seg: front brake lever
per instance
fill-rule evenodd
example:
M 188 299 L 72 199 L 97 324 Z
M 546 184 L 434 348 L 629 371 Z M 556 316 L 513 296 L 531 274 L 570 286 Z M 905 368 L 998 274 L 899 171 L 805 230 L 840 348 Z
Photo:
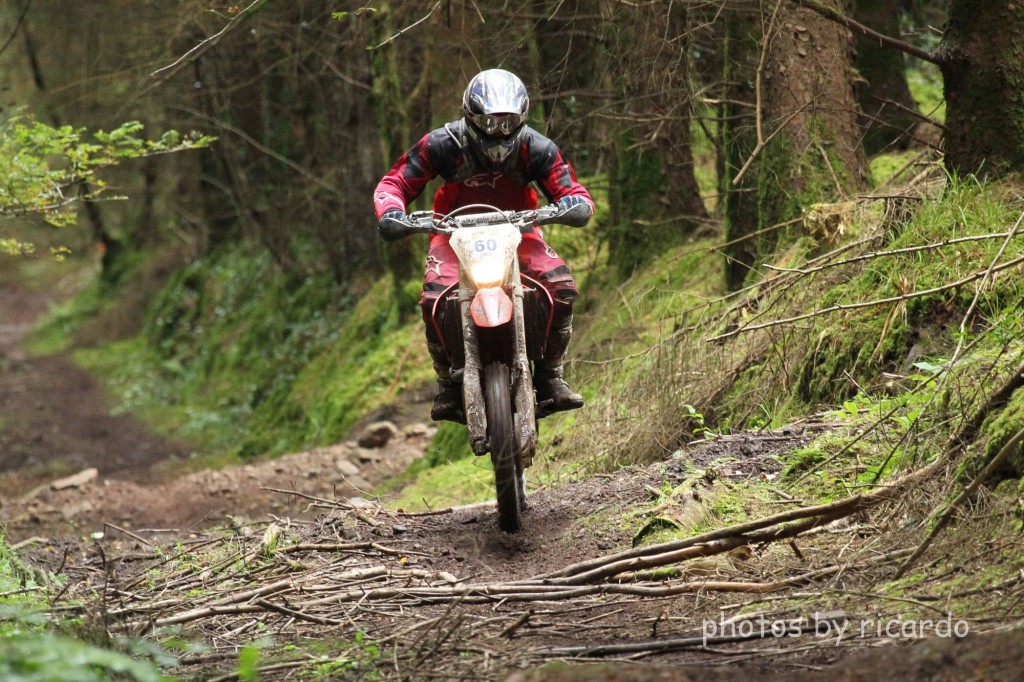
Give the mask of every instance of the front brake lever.
M 453 225 L 444 225 L 446 221 L 454 223 L 454 221 L 452 221 L 446 217 L 444 217 L 433 223 L 427 230 L 431 235 L 444 235 L 451 236 L 458 226 L 457 223 Z
M 533 210 L 528 212 L 527 211 L 519 212 L 518 216 L 518 220 L 514 223 L 521 232 L 531 229 L 536 225 L 538 225 L 538 219 L 539 211 Z

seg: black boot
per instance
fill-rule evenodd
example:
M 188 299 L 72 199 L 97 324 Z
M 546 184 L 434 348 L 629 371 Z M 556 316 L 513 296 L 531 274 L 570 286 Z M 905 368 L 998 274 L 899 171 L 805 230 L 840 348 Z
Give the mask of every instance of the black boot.
M 438 378 L 438 392 L 434 399 L 431 410 L 431 418 L 435 421 L 450 421 L 460 423 L 466 423 L 462 407 L 463 400 L 461 386 L 448 379 Z
M 450 421 L 460 423 L 466 423 L 463 408 L 463 398 L 461 386 L 450 379 L 450 370 L 443 346 L 428 340 L 428 350 L 432 358 L 434 370 L 437 376 L 438 392 L 434 399 L 431 410 L 431 418 L 435 421 Z
M 584 406 L 584 398 L 572 390 L 563 378 L 565 358 L 572 331 L 572 313 L 558 322 L 557 328 L 554 324 L 547 340 L 542 360 L 537 364 L 534 380 L 538 404 L 550 401 L 546 411 L 552 412 L 578 409 Z

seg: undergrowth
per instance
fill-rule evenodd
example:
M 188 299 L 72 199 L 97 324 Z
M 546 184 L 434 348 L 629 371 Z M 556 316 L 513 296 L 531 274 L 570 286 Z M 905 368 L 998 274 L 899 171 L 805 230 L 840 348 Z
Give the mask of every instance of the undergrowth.
M 278 454 L 342 440 L 357 421 L 397 400 L 402 393 L 427 382 L 429 369 L 419 327 L 400 323 L 385 281 L 375 282 L 364 291 L 344 292 L 325 275 L 294 281 L 273 264 L 266 253 L 238 249 L 217 252 L 178 271 L 150 304 L 140 335 L 81 348 L 74 355 L 83 366 L 106 379 L 115 397 L 116 410 L 140 414 L 158 431 L 188 440 L 201 452 L 243 456 Z M 86 291 L 36 335 L 59 346 L 66 320 L 77 318 L 74 307 L 92 307 L 96 294 Z
M 0 678 L 6 682 L 103 682 L 114 679 L 139 682 L 163 682 L 171 679 L 162 673 L 160 667 L 173 665 L 177 662 L 157 646 L 145 642 L 124 640 L 103 645 L 90 642 L 74 633 L 74 624 L 55 622 L 43 613 L 49 607 L 50 583 L 61 583 L 67 580 L 66 576 L 43 575 L 40 570 L 29 566 L 9 546 L 0 532 Z
M 682 261 L 678 254 L 667 254 L 660 267 L 622 284 L 615 299 L 607 296 L 593 316 L 604 323 L 584 334 L 585 357 L 602 359 L 582 369 L 590 386 L 600 386 L 566 449 L 588 452 L 592 468 L 605 469 L 626 463 L 659 460 L 707 429 L 726 433 L 734 429 L 774 427 L 854 401 L 880 405 L 891 399 L 919 405 L 927 374 L 940 372 L 959 347 L 961 352 L 943 385 L 941 400 L 934 400 L 930 418 L 937 424 L 971 409 L 990 382 L 966 381 L 971 366 L 999 367 L 1003 373 L 1013 362 L 1012 340 L 1022 336 L 1020 263 L 1006 268 L 1019 253 L 1024 231 L 1013 231 L 1023 205 L 1012 184 L 984 184 L 971 180 L 959 182 L 946 178 L 915 195 L 911 214 L 895 222 L 888 207 L 864 203 L 846 218 L 858 224 L 849 233 L 864 235 L 852 248 L 801 240 L 782 251 L 759 283 L 733 295 L 715 291 L 707 265 L 707 248 L 699 248 L 681 272 L 689 302 L 658 285 L 666 264 Z M 884 466 L 902 459 L 902 446 Z M 913 419 L 912 409 L 893 418 Z M 690 306 L 702 292 L 706 299 Z

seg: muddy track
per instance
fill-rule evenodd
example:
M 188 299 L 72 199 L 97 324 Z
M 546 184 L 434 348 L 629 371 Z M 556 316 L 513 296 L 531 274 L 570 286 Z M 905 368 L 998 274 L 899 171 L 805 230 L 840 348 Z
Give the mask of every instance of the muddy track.
M 23 347 L 24 340 L 38 317 L 45 312 L 53 300 L 53 294 L 17 289 L 0 289 L 0 498 L 16 497 L 40 483 L 94 466 L 103 476 L 112 475 L 132 480 L 152 480 L 152 466 L 174 455 L 187 456 L 189 452 L 183 444 L 155 436 L 128 415 L 112 415 L 110 402 L 96 381 L 63 355 L 43 357 L 29 355 Z
M 416 423 L 390 434 L 386 450 L 378 437 L 367 448 L 354 441 L 268 461 L 253 462 L 216 471 L 188 472 L 189 446 L 153 434 L 128 414 L 111 414 L 114 406 L 98 381 L 63 355 L 33 356 L 22 346 L 33 325 L 53 301 L 52 294 L 0 287 L 0 523 L 11 540 L 102 532 L 106 523 L 121 527 L 195 529 L 230 523 L 232 518 L 263 518 L 270 513 L 308 519 L 307 504 L 271 489 L 291 490 L 330 498 L 359 496 L 400 471 L 423 452 L 433 433 L 433 427 Z
M 498 530 L 493 502 L 415 515 L 395 512 L 363 499 L 331 499 L 295 494 L 314 517 L 246 522 L 227 530 L 165 533 L 111 529 L 101 540 L 39 540 L 22 550 L 32 563 L 70 578 L 58 604 L 113 634 L 166 637 L 171 632 L 203 647 L 182 655 L 175 673 L 186 679 L 233 679 L 239 648 L 260 637 L 269 642 L 261 680 L 289 680 L 318 669 L 330 679 L 440 679 L 563 680 L 818 679 L 824 674 L 844 679 L 1013 679 L 1024 644 L 1016 619 L 971 618 L 968 639 L 893 637 L 862 623 L 865 616 L 899 621 L 899 608 L 871 596 L 879 580 L 907 550 L 898 525 L 869 527 L 848 517 L 799 538 L 799 549 L 719 528 L 722 539 L 738 538 L 737 549 L 680 558 L 653 572 L 622 562 L 662 551 L 663 544 L 633 548 L 633 539 L 659 486 L 678 484 L 693 475 L 688 463 L 715 460 L 725 445 L 759 453 L 720 475 L 737 482 L 763 476 L 776 464 L 770 455 L 805 441 L 806 434 L 750 434 L 692 449 L 685 457 L 639 469 L 577 481 L 532 495 L 524 532 L 511 536 Z M 996 590 L 978 597 L 979 613 L 995 613 L 1005 594 Z M 315 643 L 328 653 L 324 659 L 288 649 L 293 643 Z M 923 603 L 933 598 L 926 587 L 907 598 Z M 1004 587 L 1020 595 L 1021 579 L 1010 576 Z M 772 635 L 779 622 L 799 631 Z M 716 482 L 702 479 L 701 489 L 712 489 Z M 573 667 L 543 667 L 555 660 Z

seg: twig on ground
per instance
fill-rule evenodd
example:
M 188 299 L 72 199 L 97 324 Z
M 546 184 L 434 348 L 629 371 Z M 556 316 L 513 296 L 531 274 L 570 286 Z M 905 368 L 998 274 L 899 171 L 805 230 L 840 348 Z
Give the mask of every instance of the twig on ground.
M 1024 439 L 1024 428 L 1022 428 L 1007 442 L 982 471 L 949 505 L 941 515 L 926 537 L 910 557 L 901 565 L 896 574 L 896 579 L 902 578 L 913 564 L 927 549 L 938 534 L 945 528 L 960 505 L 972 496 L 989 477 L 1016 451 L 1018 446 Z

